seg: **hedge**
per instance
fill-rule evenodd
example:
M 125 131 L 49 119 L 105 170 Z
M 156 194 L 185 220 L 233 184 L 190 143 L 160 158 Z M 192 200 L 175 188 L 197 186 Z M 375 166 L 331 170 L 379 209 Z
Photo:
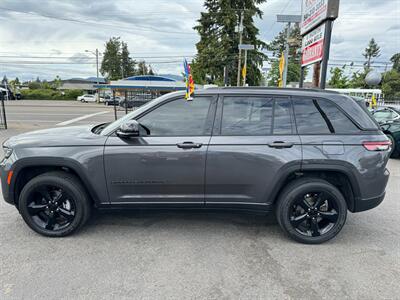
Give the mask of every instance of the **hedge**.
M 76 100 L 77 97 L 84 94 L 84 91 L 80 90 L 65 90 L 63 94 L 61 91 L 49 89 L 35 89 L 33 90 L 21 90 L 22 99 L 33 100 Z

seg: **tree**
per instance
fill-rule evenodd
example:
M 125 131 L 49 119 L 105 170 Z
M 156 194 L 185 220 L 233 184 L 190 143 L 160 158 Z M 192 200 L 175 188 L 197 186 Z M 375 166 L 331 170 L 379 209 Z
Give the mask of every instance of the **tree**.
M 130 56 L 130 54 L 128 48 L 127 43 L 126 43 L 122 41 L 121 44 L 121 65 L 123 77 L 128 77 L 132 76 L 136 74 L 136 70 L 135 69 L 136 63 Z
M 396 53 L 398 54 L 394 54 L 391 58 L 392 59 L 390 59 L 393 64 L 393 69 L 400 73 L 400 53 Z
M 111 37 L 109 41 L 105 45 L 105 49 L 103 57 L 101 64 L 100 73 L 104 76 L 109 80 L 115 80 L 120 79 L 122 74 L 121 71 L 121 61 L 120 50 L 121 44 L 120 37 Z
M 391 71 L 385 73 L 383 77 L 382 90 L 383 94 L 384 93 L 386 101 L 387 100 L 391 100 L 396 99 L 396 100 L 400 99 L 400 73 L 395 70 L 391 70 Z
M 333 88 L 348 88 L 349 86 L 349 82 L 348 77 L 344 75 L 344 70 L 345 66 L 341 67 L 343 68 L 336 67 L 330 70 L 331 75 L 332 75 L 328 85 Z
M 372 59 L 380 56 L 380 48 L 376 42 L 374 38 L 372 38 L 369 43 L 366 49 L 365 50 L 363 55 L 367 60 L 364 64 L 369 72 L 370 69 L 372 60 Z
M 62 83 L 61 78 L 57 75 L 55 79 L 53 80 L 52 84 L 52 88 L 55 89 L 59 89 L 61 87 Z
M 8 79 L 6 75 L 4 75 L 2 80 L 2 84 L 8 84 Z
M 301 54 L 298 50 L 301 46 L 302 38 L 300 34 L 300 29 L 298 25 L 295 25 L 291 30 L 289 37 L 290 44 L 288 62 L 288 67 L 287 82 L 299 82 L 301 74 Z M 268 75 L 268 85 L 273 86 L 278 86 L 278 82 L 280 77 L 279 68 L 279 60 L 281 56 L 285 49 L 286 41 L 287 37 L 286 28 L 279 33 L 268 45 L 268 50 L 272 51 L 274 57 L 273 61 L 271 65 L 271 69 Z
M 262 18 L 262 11 L 258 8 L 259 4 L 263 3 L 267 0 L 205 0 L 204 6 L 206 11 L 201 13 L 201 17 L 198 21 L 198 25 L 193 28 L 199 32 L 200 40 L 196 45 L 197 53 L 191 65 L 194 79 L 196 83 L 208 83 L 223 84 L 224 78 L 224 67 L 228 68 L 228 82 L 233 85 L 236 85 L 238 58 L 238 52 L 239 34 L 235 29 L 239 23 L 240 14 L 243 12 L 244 17 L 243 26 L 243 43 L 255 45 L 256 49 L 248 52 L 247 81 L 248 85 L 259 85 L 262 79 L 260 68 L 267 57 L 260 51 L 266 47 L 265 43 L 258 39 L 259 30 L 254 24 L 254 17 Z

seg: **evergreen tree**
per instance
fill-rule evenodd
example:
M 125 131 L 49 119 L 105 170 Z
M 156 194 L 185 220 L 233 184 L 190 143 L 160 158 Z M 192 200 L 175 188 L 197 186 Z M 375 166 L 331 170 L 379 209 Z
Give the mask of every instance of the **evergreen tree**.
M 248 85 L 259 85 L 262 79 L 262 75 L 260 69 L 266 56 L 260 51 L 266 47 L 265 43 L 258 39 L 259 30 L 254 24 L 254 17 L 262 17 L 262 12 L 257 6 L 267 0 L 205 0 L 204 6 L 207 11 L 202 13 L 197 25 L 193 28 L 199 32 L 200 40 L 196 45 L 198 53 L 191 65 L 194 79 L 196 83 L 209 83 L 222 84 L 224 76 L 224 67 L 228 67 L 228 80 L 231 85 L 236 85 L 238 58 L 238 52 L 239 34 L 235 29 L 239 23 L 241 13 L 243 12 L 244 16 L 243 27 L 243 43 L 255 45 L 256 50 L 248 52 L 247 81 Z
M 8 84 L 8 79 L 6 75 L 4 75 L 2 80 L 2 84 Z
M 132 76 L 136 74 L 136 70 L 135 69 L 136 63 L 130 56 L 130 55 L 127 44 L 126 43 L 122 41 L 121 44 L 121 63 L 124 77 L 128 77 Z
M 100 70 L 101 74 L 109 80 L 115 80 L 120 79 L 122 74 L 120 49 L 121 47 L 121 42 L 119 37 L 112 37 L 106 44 Z
M 368 60 L 363 64 L 366 66 L 367 70 L 370 70 L 372 61 L 372 59 L 380 56 L 380 48 L 377 43 L 376 43 L 374 38 L 372 38 L 369 43 L 367 47 L 365 50 L 363 56 Z

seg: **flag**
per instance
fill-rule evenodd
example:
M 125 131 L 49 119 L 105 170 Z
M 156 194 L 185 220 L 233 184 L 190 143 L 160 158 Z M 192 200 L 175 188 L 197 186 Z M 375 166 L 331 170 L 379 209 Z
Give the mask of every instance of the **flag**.
M 243 80 L 244 80 L 247 74 L 247 69 L 245 65 L 242 70 L 242 76 Z
M 190 65 L 188 64 L 186 59 L 184 59 L 184 70 L 185 74 L 186 90 L 186 94 L 185 96 L 186 100 L 192 100 L 191 96 L 194 92 L 195 85 L 194 82 L 191 72 Z
M 283 87 L 283 74 L 285 66 L 285 57 L 283 52 L 279 61 L 279 71 L 280 77 L 278 83 L 280 84 L 277 86 L 282 87 Z

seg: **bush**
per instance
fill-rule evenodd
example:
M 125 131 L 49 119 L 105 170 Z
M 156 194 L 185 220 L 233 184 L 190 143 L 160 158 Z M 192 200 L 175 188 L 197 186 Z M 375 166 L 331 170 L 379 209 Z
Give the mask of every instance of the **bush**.
M 62 92 L 58 90 L 48 89 L 35 89 L 33 90 L 21 90 L 22 99 L 35 100 L 76 100 L 76 98 L 84 93 L 82 90 L 67 90 L 62 93 Z

